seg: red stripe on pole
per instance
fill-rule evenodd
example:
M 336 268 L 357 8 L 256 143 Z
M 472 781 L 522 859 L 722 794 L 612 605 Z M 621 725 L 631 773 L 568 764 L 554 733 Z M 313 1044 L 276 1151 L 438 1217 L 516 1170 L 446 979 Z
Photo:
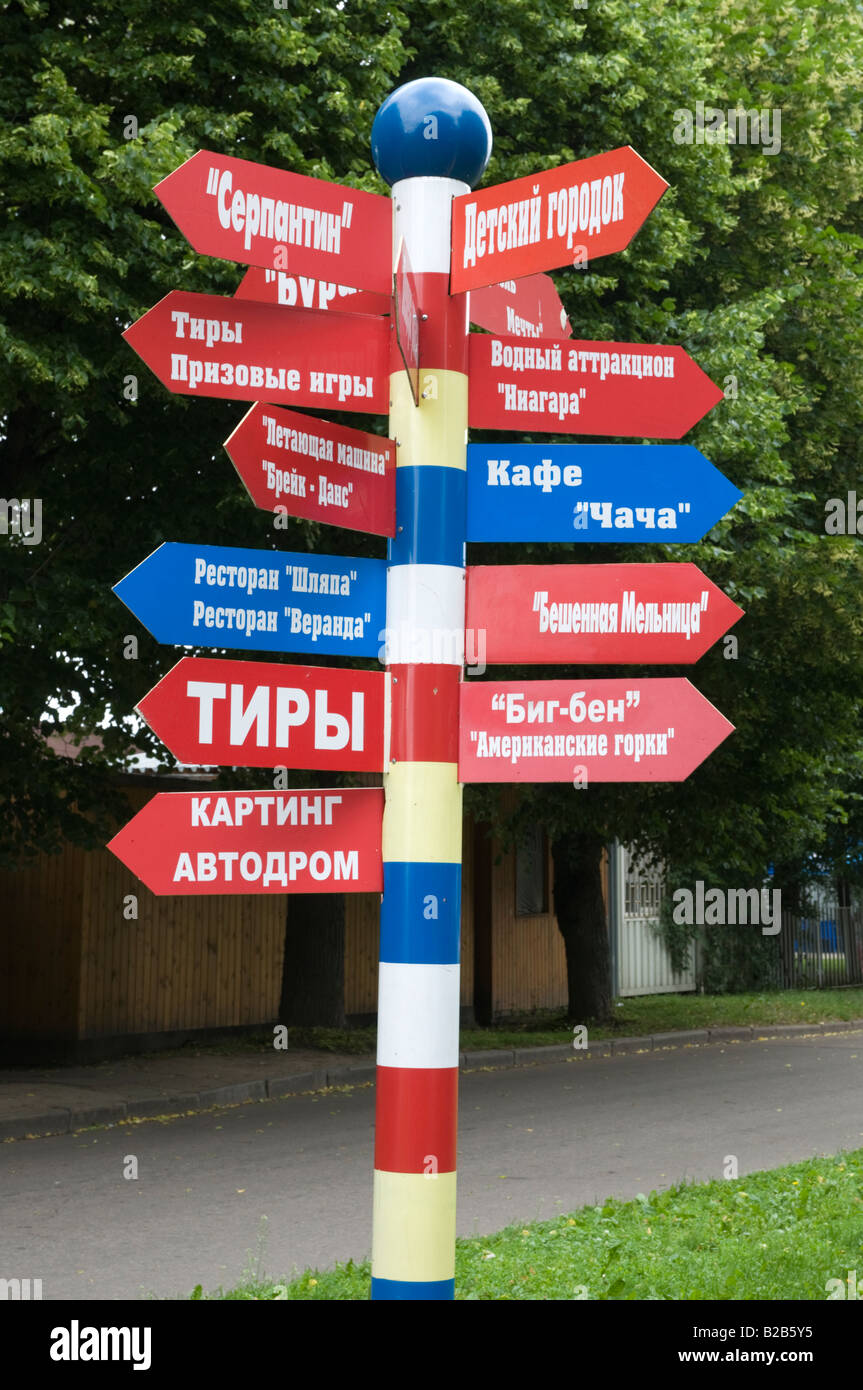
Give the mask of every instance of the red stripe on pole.
M 398 762 L 457 762 L 458 756 L 459 667 L 434 664 L 406 665 L 394 665 L 388 668 L 392 675 L 391 760 Z
M 468 373 L 468 295 L 448 296 L 448 275 L 438 272 L 427 272 L 414 275 L 420 318 L 420 368 L 445 370 Z
M 397 1068 L 377 1066 L 375 1168 L 381 1171 L 430 1174 L 456 1171 L 456 1157 L 458 1068 Z

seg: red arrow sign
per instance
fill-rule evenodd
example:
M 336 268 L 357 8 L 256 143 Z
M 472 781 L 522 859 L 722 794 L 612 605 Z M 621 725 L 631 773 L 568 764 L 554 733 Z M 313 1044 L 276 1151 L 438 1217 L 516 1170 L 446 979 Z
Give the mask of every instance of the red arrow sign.
M 639 680 L 619 679 L 578 681 L 472 682 L 460 686 L 459 782 L 571 782 L 578 788 L 597 782 L 682 781 L 733 731 L 733 726 L 684 678 L 663 678 Z
M 387 295 L 357 289 L 300 275 L 292 276 L 283 272 L 252 267 L 247 271 L 235 293 L 234 298 L 254 300 L 286 307 L 296 307 L 323 311 L 333 308 L 341 312 L 382 315 L 390 314 L 391 298 Z
M 724 397 L 722 393 L 681 347 L 569 340 L 566 344 L 548 339 L 532 341 L 475 334 L 469 339 L 469 425 L 476 428 L 668 439 L 680 438 Z
M 313 405 L 323 408 L 382 413 L 388 409 L 389 323 L 383 318 L 297 310 L 288 316 L 276 307 L 260 303 L 173 290 L 122 335 L 168 389 L 181 394 L 273 401 L 291 405 Z
M 154 192 L 194 249 L 199 253 L 268 269 L 300 273 L 384 293 L 389 293 L 391 276 L 392 205 L 388 198 L 256 163 L 201 150 L 154 187 Z
M 573 263 L 583 267 L 588 261 L 626 248 L 669 185 L 629 145 L 579 161 L 460 196 L 453 200 L 451 290 L 453 294 Z
M 571 337 L 572 329 L 554 283 L 548 275 L 542 274 L 480 288 L 470 294 L 470 322 L 494 333 L 519 337 L 558 339 Z
M 384 769 L 384 706 L 386 678 L 385 673 L 184 656 L 139 703 L 137 710 L 180 763 L 213 766 L 249 766 L 380 772 Z
M 303 892 L 377 892 L 383 889 L 381 850 L 383 789 L 336 789 L 274 792 L 158 793 L 111 841 L 107 847 L 157 895 L 198 895 Z
M 742 616 L 742 611 L 690 562 L 674 563 L 520 566 L 468 566 L 466 628 L 483 635 L 485 660 L 490 664 L 693 663 Z
M 223 444 L 256 506 L 274 512 L 281 509 L 289 515 L 386 536 L 395 535 L 395 443 L 391 440 L 302 414 L 256 403 Z

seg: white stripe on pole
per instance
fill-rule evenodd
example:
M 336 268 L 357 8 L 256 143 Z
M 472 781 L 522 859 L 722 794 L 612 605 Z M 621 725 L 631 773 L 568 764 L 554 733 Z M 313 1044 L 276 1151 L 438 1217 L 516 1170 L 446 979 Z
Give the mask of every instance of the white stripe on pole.
M 460 973 L 458 964 L 411 964 L 379 962 L 377 1062 L 380 1066 L 411 1068 L 450 1068 L 459 1066 L 459 1049 Z
M 471 192 L 469 185 L 458 180 L 433 177 L 414 177 L 396 182 L 392 188 L 394 215 L 394 254 L 398 254 L 399 241 L 404 238 L 408 251 L 411 269 L 416 274 L 436 272 L 450 274 L 451 206 L 453 198 Z
M 386 612 L 387 618 L 385 660 L 386 665 L 407 664 L 437 664 L 462 666 L 464 659 L 465 570 L 454 566 L 425 564 L 404 564 L 390 567 L 387 573 Z

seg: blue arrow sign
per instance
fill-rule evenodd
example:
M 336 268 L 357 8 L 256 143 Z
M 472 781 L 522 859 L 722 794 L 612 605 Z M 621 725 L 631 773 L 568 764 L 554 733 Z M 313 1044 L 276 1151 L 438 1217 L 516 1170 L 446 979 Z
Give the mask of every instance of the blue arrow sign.
M 467 537 L 469 541 L 653 542 L 670 543 L 699 541 L 743 495 L 696 448 L 686 445 L 640 445 L 504 444 L 467 446 Z
M 385 624 L 386 562 L 373 559 L 356 559 L 289 552 L 164 543 L 114 587 L 114 591 L 158 641 L 172 645 L 337 655 L 378 656 Z

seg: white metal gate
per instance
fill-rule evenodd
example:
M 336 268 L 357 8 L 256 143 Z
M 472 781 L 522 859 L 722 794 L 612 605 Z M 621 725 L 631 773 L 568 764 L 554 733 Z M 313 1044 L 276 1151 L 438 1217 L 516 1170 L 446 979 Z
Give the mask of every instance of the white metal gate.
M 612 863 L 616 857 L 622 910 L 617 925 L 616 958 L 617 994 L 622 997 L 672 992 L 688 992 L 696 990 L 696 977 L 694 960 L 691 955 L 687 969 L 679 973 L 673 971 L 667 950 L 657 930 L 663 887 L 663 876 L 660 868 L 643 866 L 631 856 L 626 847 L 618 845 L 612 855 Z

